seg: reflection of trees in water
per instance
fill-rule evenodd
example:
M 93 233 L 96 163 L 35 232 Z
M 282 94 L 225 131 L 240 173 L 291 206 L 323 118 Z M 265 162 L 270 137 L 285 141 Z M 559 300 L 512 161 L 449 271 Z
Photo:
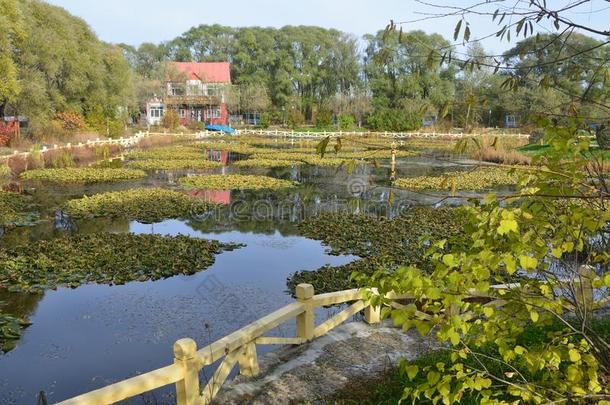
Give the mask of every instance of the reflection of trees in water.
M 40 240 L 45 240 L 66 234 L 83 233 L 88 234 L 104 232 L 117 233 L 125 233 L 129 232 L 129 221 L 125 219 L 109 218 L 100 218 L 85 220 L 74 221 L 62 213 L 57 211 L 54 221 L 48 221 L 29 227 L 20 227 L 7 230 L 5 234 L 0 241 L 0 246 L 4 246 L 8 247 L 35 243 Z
M 0 287 L 0 312 L 8 314 L 18 318 L 28 319 L 35 311 L 39 302 L 44 298 L 44 293 L 28 293 L 10 292 Z
M 409 207 L 410 203 L 397 199 L 391 199 L 389 188 L 378 188 L 357 197 L 343 197 L 336 193 L 325 193 L 312 186 L 306 186 L 295 189 L 275 190 L 271 192 L 251 191 L 233 191 L 230 205 L 217 208 L 213 211 L 199 218 L 190 220 L 188 225 L 197 230 L 204 232 L 226 232 L 231 231 L 252 232 L 262 234 L 270 234 L 278 232 L 286 236 L 299 234 L 298 224 L 307 218 L 312 217 L 324 212 L 336 212 L 350 214 L 367 214 L 382 217 L 395 217 Z

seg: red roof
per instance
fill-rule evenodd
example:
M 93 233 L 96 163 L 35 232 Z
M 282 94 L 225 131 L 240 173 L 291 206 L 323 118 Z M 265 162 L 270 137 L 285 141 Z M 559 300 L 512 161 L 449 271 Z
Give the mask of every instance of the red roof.
M 200 80 L 205 83 L 231 83 L 230 72 L 230 62 L 169 62 L 170 69 L 176 69 L 178 72 L 186 74 L 188 80 Z

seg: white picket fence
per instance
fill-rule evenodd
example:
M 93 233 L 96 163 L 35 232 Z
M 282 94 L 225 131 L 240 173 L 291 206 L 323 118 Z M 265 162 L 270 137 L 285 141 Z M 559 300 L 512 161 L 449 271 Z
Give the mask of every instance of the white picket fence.
M 180 133 L 147 132 L 140 131 L 133 136 L 126 138 L 122 137 L 117 139 L 103 139 L 89 140 L 83 143 L 67 143 L 63 145 L 43 146 L 40 150 L 41 153 L 56 150 L 85 147 L 92 147 L 108 145 L 119 145 L 124 148 L 130 148 L 136 146 L 144 139 L 151 136 L 165 135 L 182 136 L 186 134 Z M 22 152 L 15 150 L 12 154 L 0 156 L 0 161 L 9 159 L 13 157 L 20 157 L 27 158 L 32 152 Z M 196 139 L 201 139 L 214 136 L 218 136 L 218 132 L 203 131 L 192 135 Z
M 320 132 L 306 131 L 306 132 L 275 130 L 265 130 L 246 129 L 238 131 L 239 135 L 255 135 L 271 137 L 298 138 L 317 138 L 355 136 L 360 136 L 364 137 L 371 136 L 399 139 L 408 139 L 415 138 L 432 139 L 444 138 L 461 139 L 476 136 L 487 135 L 485 134 L 444 133 L 432 132 L 394 132 L 348 131 Z M 496 136 L 520 138 L 528 138 L 530 134 L 519 134 L 501 134 Z M 488 135 L 496 135 L 491 133 Z

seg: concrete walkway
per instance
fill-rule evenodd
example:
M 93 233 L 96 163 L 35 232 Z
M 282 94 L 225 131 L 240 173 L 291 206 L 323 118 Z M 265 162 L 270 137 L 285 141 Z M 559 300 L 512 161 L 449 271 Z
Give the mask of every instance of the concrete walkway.
M 353 322 L 341 326 L 324 336 L 308 344 L 291 347 L 284 347 L 267 355 L 260 360 L 261 372 L 257 378 L 239 377 L 222 388 L 214 403 L 219 404 L 284 404 L 297 403 L 320 404 L 325 403 L 325 399 L 339 391 L 350 381 L 381 373 L 394 365 L 402 356 L 411 359 L 432 349 L 431 340 L 422 337 L 416 332 L 405 333 L 387 323 L 371 326 L 361 322 Z

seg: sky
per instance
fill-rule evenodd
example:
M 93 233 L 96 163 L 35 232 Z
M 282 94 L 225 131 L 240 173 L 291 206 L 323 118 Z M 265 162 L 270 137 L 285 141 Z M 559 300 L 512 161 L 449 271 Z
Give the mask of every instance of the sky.
M 50 3 L 63 7 L 71 13 L 84 19 L 93 29 L 101 39 L 108 42 L 138 45 L 143 42 L 158 43 L 173 39 L 194 26 L 202 24 L 218 24 L 232 26 L 264 26 L 281 27 L 287 25 L 314 25 L 330 28 L 334 28 L 360 36 L 383 29 L 391 19 L 397 21 L 410 21 L 424 17 L 421 13 L 436 11 L 429 7 L 410 0 L 223 0 L 182 0 L 178 2 L 163 0 L 46 0 Z M 577 14 L 570 15 L 574 20 L 606 28 L 610 25 L 610 9 L 604 0 L 594 0 Z M 453 30 L 460 17 L 452 16 L 440 20 L 436 19 L 404 24 L 404 30 L 421 29 L 429 33 L 438 33 L 449 39 L 453 37 Z M 467 20 L 471 22 L 472 39 L 496 31 L 498 27 L 487 17 L 471 17 Z M 487 50 L 500 52 L 509 48 L 510 44 L 491 38 L 483 43 Z M 474 0 L 437 1 L 435 3 L 471 5 Z M 550 0 L 548 4 L 564 2 L 568 0 Z

